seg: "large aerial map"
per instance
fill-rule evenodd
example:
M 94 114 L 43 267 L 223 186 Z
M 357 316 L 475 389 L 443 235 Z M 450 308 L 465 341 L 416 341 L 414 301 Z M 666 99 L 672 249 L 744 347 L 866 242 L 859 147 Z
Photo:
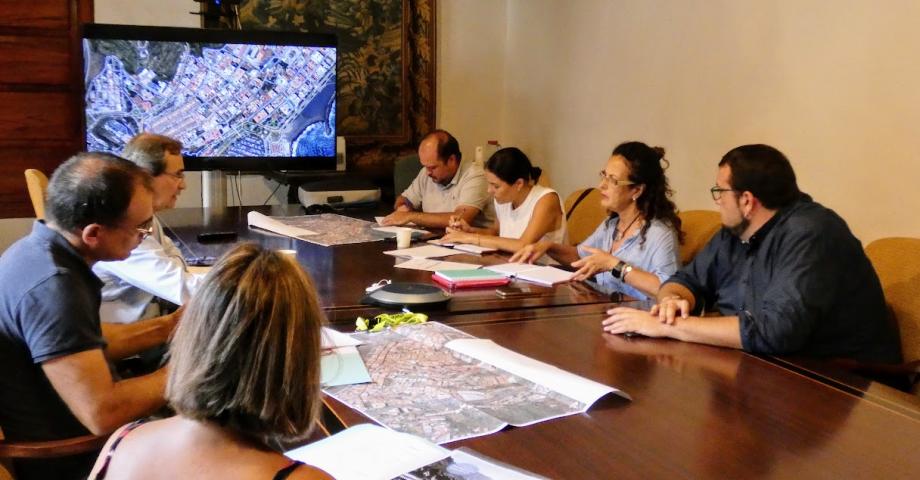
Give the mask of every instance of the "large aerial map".
M 287 226 L 308 230 L 315 233 L 311 235 L 297 236 L 298 239 L 325 246 L 330 246 L 377 241 L 383 240 L 391 235 L 373 230 L 373 228 L 379 226 L 376 223 L 349 217 L 342 215 L 326 213 L 322 214 L 295 216 L 279 216 L 270 218 Z
M 260 157 L 331 156 L 335 154 L 335 48 L 321 47 L 112 40 L 84 40 L 86 96 L 87 149 L 119 153 L 125 142 L 141 130 L 167 135 L 180 140 L 187 155 L 206 157 Z
M 553 418 L 585 411 L 588 405 L 508 372 L 451 350 L 444 345 L 454 339 L 472 338 L 467 334 L 439 323 L 430 322 L 425 324 L 405 326 L 383 332 L 353 335 L 364 343 L 358 347 L 372 377 L 372 383 L 326 388 L 325 392 L 383 425 L 394 430 L 418 435 L 439 444 L 496 432 L 508 425 L 522 426 Z

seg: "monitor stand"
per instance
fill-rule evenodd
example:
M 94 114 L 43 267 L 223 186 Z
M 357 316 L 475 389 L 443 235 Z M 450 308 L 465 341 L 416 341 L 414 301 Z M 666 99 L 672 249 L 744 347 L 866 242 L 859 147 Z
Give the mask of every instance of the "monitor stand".
M 202 206 L 205 208 L 217 208 L 221 209 L 227 207 L 227 203 L 226 180 L 223 171 L 218 170 L 202 171 Z

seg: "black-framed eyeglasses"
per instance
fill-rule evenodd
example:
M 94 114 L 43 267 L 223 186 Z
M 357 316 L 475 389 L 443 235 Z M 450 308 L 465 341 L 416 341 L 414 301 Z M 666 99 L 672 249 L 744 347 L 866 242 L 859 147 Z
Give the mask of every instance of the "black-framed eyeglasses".
M 716 185 L 711 188 L 710 191 L 712 197 L 714 201 L 718 201 L 721 197 L 724 192 L 735 191 L 735 189 L 727 188 L 723 188 Z
M 617 186 L 635 185 L 635 182 L 628 180 L 622 180 L 618 179 L 613 176 L 606 173 L 607 172 L 603 170 L 598 173 L 601 184 L 607 184 Z

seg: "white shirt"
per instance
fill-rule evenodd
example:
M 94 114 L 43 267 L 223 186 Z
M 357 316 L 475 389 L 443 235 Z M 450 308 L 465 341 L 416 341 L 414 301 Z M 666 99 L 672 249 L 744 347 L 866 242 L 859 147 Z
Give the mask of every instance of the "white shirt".
M 512 202 L 501 204 L 495 201 L 494 206 L 500 229 L 499 233 L 500 237 L 519 239 L 527 228 L 533 216 L 536 205 L 541 198 L 548 194 L 555 193 L 559 199 L 560 227 L 545 234 L 540 240 L 547 240 L 557 243 L 565 243 L 566 235 L 566 223 L 564 218 L 564 209 L 561 198 L 555 190 L 534 184 L 524 201 L 516 208 L 512 208 Z
M 97 262 L 93 267 L 94 273 L 104 282 L 100 315 L 102 322 L 111 323 L 131 323 L 157 314 L 157 309 L 148 309 L 154 296 L 179 305 L 184 304 L 200 285 L 203 276 L 189 272 L 180 251 L 164 233 L 158 218 L 153 218 L 153 233 L 142 241 L 131 253 L 127 259 L 119 261 Z

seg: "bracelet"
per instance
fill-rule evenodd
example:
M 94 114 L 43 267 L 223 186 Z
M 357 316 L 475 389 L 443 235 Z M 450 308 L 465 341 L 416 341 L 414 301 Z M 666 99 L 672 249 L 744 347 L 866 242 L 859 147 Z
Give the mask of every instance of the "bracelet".
M 620 276 L 619 279 L 625 283 L 626 279 L 626 277 L 629 273 L 633 271 L 634 267 L 630 264 L 626 263 L 624 267 L 622 268 Z

